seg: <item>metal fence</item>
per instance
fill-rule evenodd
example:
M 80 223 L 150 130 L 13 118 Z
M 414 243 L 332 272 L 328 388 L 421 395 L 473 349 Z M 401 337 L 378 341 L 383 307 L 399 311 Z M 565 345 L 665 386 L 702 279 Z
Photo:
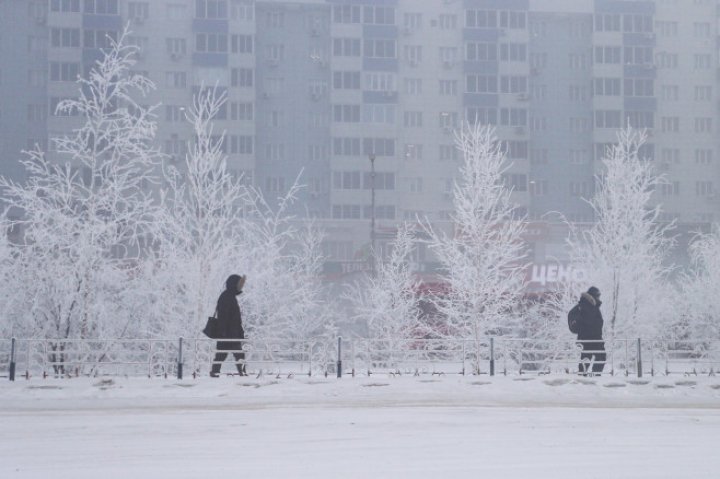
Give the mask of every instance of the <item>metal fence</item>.
M 368 339 L 277 339 L 225 340 L 241 344 L 242 355 L 236 359 L 231 353 L 223 367 L 226 373 L 235 371 L 234 362 L 245 367 L 248 374 L 305 375 L 370 375 L 378 373 L 423 375 L 428 374 L 571 374 L 602 369 L 603 374 L 639 376 L 661 374 L 713 374 L 720 369 L 720 340 L 662 340 L 620 339 L 586 342 L 585 351 L 575 340 L 551 340 L 489 337 L 476 340 L 431 339 L 386 340 Z M 233 353 L 238 351 L 218 350 L 216 341 L 207 338 L 173 339 L 109 339 L 101 340 L 0 338 L 0 375 L 14 380 L 16 376 L 33 377 L 117 376 L 178 377 L 205 375 L 209 373 L 217 352 Z M 580 361 L 583 351 L 588 359 Z

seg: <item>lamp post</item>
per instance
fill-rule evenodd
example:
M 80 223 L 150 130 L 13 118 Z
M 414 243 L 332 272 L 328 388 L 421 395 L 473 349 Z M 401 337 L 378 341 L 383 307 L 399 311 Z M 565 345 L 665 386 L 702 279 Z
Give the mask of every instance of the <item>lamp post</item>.
M 371 172 L 370 176 L 371 182 L 371 218 L 370 239 L 371 245 L 370 252 L 371 274 L 374 279 L 376 274 L 375 253 L 375 168 L 374 164 L 376 157 L 374 154 L 370 154 L 369 158 L 371 165 Z

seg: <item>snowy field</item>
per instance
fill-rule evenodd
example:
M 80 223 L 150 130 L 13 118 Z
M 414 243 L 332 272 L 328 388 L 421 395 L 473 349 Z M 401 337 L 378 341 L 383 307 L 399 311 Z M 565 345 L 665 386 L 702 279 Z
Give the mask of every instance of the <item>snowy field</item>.
M 421 377 L 378 376 L 339 379 L 296 377 L 169 379 L 117 379 L 22 380 L 0 382 L 0 478 L 194 478 L 217 477 L 268 478 L 584 478 L 720 478 L 720 378 L 684 376 L 644 378 L 607 377 L 591 379 L 564 376 L 482 377 L 435 376 Z

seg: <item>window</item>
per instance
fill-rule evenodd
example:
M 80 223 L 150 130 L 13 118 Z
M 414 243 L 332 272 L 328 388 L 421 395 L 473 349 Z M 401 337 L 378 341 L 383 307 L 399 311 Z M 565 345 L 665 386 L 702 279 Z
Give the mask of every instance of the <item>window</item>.
M 460 156 L 460 152 L 455 145 L 451 144 L 440 144 L 439 147 L 439 159 L 442 161 L 454 161 L 458 160 Z
M 694 131 L 697 133 L 712 133 L 712 118 L 701 117 L 694 119 Z
M 451 66 L 456 62 L 458 57 L 458 47 L 439 47 L 439 60 Z
M 360 138 L 344 137 L 337 137 L 333 139 L 333 154 L 337 156 L 359 156 L 361 153 L 360 142 Z
M 527 77 L 521 76 L 500 76 L 500 93 L 527 93 Z
M 569 128 L 572 133 L 586 133 L 590 131 L 590 126 L 591 122 L 589 118 L 579 117 L 571 117 L 569 120 Z
M 696 186 L 695 191 L 696 189 L 696 196 L 710 196 L 714 194 L 713 181 L 696 181 L 695 186 Z
M 393 7 L 377 6 L 363 6 L 363 23 L 368 24 L 393 25 L 395 24 L 395 10 Z
M 395 190 L 395 174 L 391 172 L 376 172 L 374 181 L 376 190 Z M 367 190 L 372 189 L 373 183 L 372 174 L 369 172 L 363 172 L 363 189 Z
M 572 53 L 568 55 L 569 63 L 569 68 L 576 70 L 585 70 L 588 68 L 587 55 L 583 54 Z
M 388 219 L 390 220 L 395 219 L 395 206 L 391 205 L 377 205 L 375 208 L 375 218 L 382 219 Z M 365 219 L 371 218 L 371 206 L 365 206 L 363 213 Z
M 693 25 L 693 33 L 696 38 L 710 38 L 711 34 L 711 24 L 707 22 L 695 22 Z
M 695 149 L 694 155 L 695 157 L 695 163 L 698 164 L 707 165 L 712 164 L 713 160 L 713 149 Z
M 186 54 L 187 49 L 186 40 L 185 38 L 166 38 L 166 49 L 168 54 L 177 56 Z
M 229 143 L 229 153 L 236 155 L 251 155 L 253 152 L 253 137 L 246 135 L 229 135 L 227 138 L 226 143 Z
M 704 86 L 695 86 L 695 101 L 712 101 L 712 86 L 708 86 L 702 85 Z
M 471 61 L 493 61 L 497 60 L 497 44 L 491 43 L 467 43 L 465 47 L 466 53 L 466 60 Z
M 404 81 L 405 93 L 409 95 L 422 95 L 422 79 L 418 78 L 406 78 Z
M 634 47 L 626 47 L 623 49 L 624 55 L 624 64 L 629 65 L 648 65 L 653 63 L 652 47 L 644 47 L 636 46 Z
M 574 165 L 584 165 L 589 163 L 589 156 L 587 150 L 581 149 L 569 149 L 568 152 L 568 158 L 569 164 Z
M 253 38 L 251 35 L 247 35 L 233 34 L 231 37 L 231 53 L 246 53 L 250 54 L 253 53 Z
M 181 122 L 185 120 L 185 114 L 184 116 L 185 109 L 183 106 L 177 105 L 165 105 L 165 121 L 170 122 Z
M 616 129 L 621 128 L 622 124 L 621 119 L 621 112 L 616 110 L 599 110 L 595 112 L 595 128 Z
M 498 84 L 497 77 L 495 76 L 468 75 L 466 78 L 466 93 L 498 93 Z
M 671 181 L 673 182 L 663 183 L 659 184 L 660 190 L 660 194 L 663 196 L 678 196 L 680 193 L 680 185 L 679 181 Z
M 457 29 L 457 16 L 452 14 L 440 14 L 438 18 L 438 24 L 440 29 L 445 30 L 453 30 Z
M 76 48 L 80 47 L 80 30 L 73 28 L 52 28 L 51 33 L 51 46 L 61 48 Z
M 621 47 L 603 46 L 597 46 L 594 51 L 595 59 L 595 63 L 602 64 L 621 64 Z
M 167 4 L 166 7 L 166 19 L 175 21 L 180 20 L 184 20 L 186 17 L 186 13 L 187 9 L 186 5 L 182 4 Z
M 596 14 L 595 17 L 595 31 L 602 32 L 619 32 L 621 28 L 620 14 Z
M 265 46 L 265 57 L 268 61 L 272 63 L 276 63 L 284 59 L 284 44 L 271 44 Z
M 503 184 L 508 188 L 515 192 L 523 192 L 527 191 L 527 176 L 524 174 L 503 174 L 502 176 Z
M 84 30 L 83 35 L 83 44 L 84 48 L 111 48 L 112 41 L 117 41 L 117 31 L 97 30 Z
M 80 12 L 80 0 L 51 0 L 50 8 L 52 12 L 62 12 L 75 13 Z
M 30 86 L 35 87 L 44 87 L 47 82 L 47 75 L 45 70 L 40 70 L 32 69 L 28 71 L 28 82 Z M 0 77 L 0 83 L 3 81 Z M 1 71 L 0 76 L 1 78 Z
M 47 116 L 47 105 L 43 104 L 31 104 L 27 106 L 27 118 L 28 122 L 38 122 L 45 121 Z
M 395 140 L 390 138 L 363 138 L 363 155 L 369 155 L 373 154 L 377 156 L 395 156 Z
M 468 107 L 466 113 L 466 118 L 468 122 L 472 124 L 491 125 L 498 125 L 498 114 L 497 109 L 493 108 L 477 107 Z
M 664 132 L 679 132 L 679 117 L 661 117 L 661 130 Z
M 253 70 L 249 68 L 231 68 L 231 86 L 234 87 L 250 88 L 253 87 L 253 83 L 254 75 Z
M 518 127 L 522 127 L 527 125 L 527 109 L 509 108 L 500 108 L 500 125 Z
M 333 23 L 348 24 L 355 24 L 360 23 L 361 19 L 361 13 L 359 5 L 334 5 L 332 10 L 333 18 Z
M 166 81 L 165 83 L 167 88 L 179 89 L 180 88 L 187 88 L 187 76 L 186 72 L 178 71 L 180 72 L 170 72 L 166 72 L 165 77 Z
M 85 0 L 84 7 L 84 13 L 89 14 L 97 14 L 118 15 L 118 0 Z
M 528 141 L 522 141 L 512 140 L 503 142 L 503 148 L 506 154 L 509 159 L 528 159 Z
M 58 105 L 68 98 L 52 97 L 50 98 L 49 109 L 50 115 L 58 117 L 63 117 L 78 116 L 79 112 L 75 109 L 64 109 L 61 111 L 57 110 Z
M 254 18 L 254 13 L 253 2 L 250 0 L 231 0 L 230 11 L 230 16 L 232 20 L 252 21 Z
M 651 79 L 624 79 L 624 95 L 627 97 L 654 97 L 654 81 Z
M 201 19 L 228 19 L 227 0 L 195 0 L 196 10 L 195 17 Z
M 344 189 L 357 190 L 362 189 L 361 180 L 363 174 L 359 171 L 333 171 L 333 189 Z
M 396 81 L 396 77 L 394 73 L 367 72 L 364 77 L 364 89 L 370 91 L 375 91 L 392 92 L 397 90 Z
M 679 85 L 661 85 L 661 96 L 662 100 L 669 101 L 679 101 Z
M 548 194 L 549 190 L 549 184 L 548 180 L 531 180 L 529 183 L 529 191 L 531 195 L 536 196 L 544 196 Z
M 254 117 L 254 110 L 253 103 L 234 102 L 230 102 L 230 119 L 234 121 L 253 121 Z
M 455 96 L 458 94 L 457 81 L 455 80 L 439 80 L 439 95 L 444 96 Z
M 269 144 L 265 145 L 265 159 L 271 161 L 282 161 L 285 157 L 285 145 L 281 143 L 279 144 Z
M 590 196 L 591 192 L 591 184 L 587 181 L 581 181 L 577 182 L 573 181 L 569 184 L 570 195 L 573 196 L 586 198 Z
M 395 124 L 395 116 L 396 106 L 392 104 L 363 104 L 362 107 L 363 122 L 369 123 L 388 124 Z
M 404 127 L 417 128 L 422 127 L 423 122 L 422 120 L 423 116 L 421 111 L 405 111 L 404 114 Z
M 661 52 L 656 54 L 655 59 L 655 64 L 658 68 L 665 69 L 678 69 L 678 54 L 665 52 Z
M 458 114 L 455 112 L 441 112 L 439 115 L 439 126 L 447 131 L 451 131 L 453 129 L 458 127 Z
M 138 21 L 142 21 L 148 19 L 149 15 L 149 4 L 146 2 L 140 2 L 134 1 L 132 2 L 128 2 L 128 17 L 133 20 Z
M 705 70 L 711 68 L 712 58 L 710 54 L 695 54 L 694 57 L 694 68 L 697 70 Z
M 414 193 L 419 193 L 423 192 L 423 177 L 413 177 L 405 179 L 407 186 L 407 191 Z
M 404 45 L 404 58 L 411 66 L 415 66 L 422 62 L 422 47 L 415 45 Z
M 378 39 L 366 39 L 363 43 L 363 53 L 364 57 L 375 58 L 396 58 L 396 40 Z
M 497 11 L 475 10 L 467 10 L 466 15 L 466 28 L 497 28 L 498 26 Z
M 661 159 L 663 163 L 670 164 L 680 164 L 680 150 L 676 148 L 663 148 L 661 151 Z
M 328 150 L 326 145 L 319 145 L 315 144 L 313 145 L 309 145 L 308 150 L 308 161 L 319 161 L 326 160 L 328 155 L 327 154 L 327 150 Z
M 356 71 L 334 71 L 333 74 L 333 89 L 360 89 L 360 72 Z
M 281 193 L 285 192 L 285 177 L 267 177 L 265 184 L 265 191 L 271 193 Z
M 422 13 L 405 13 L 403 17 L 404 19 L 404 27 L 411 31 L 416 30 L 422 27 Z
M 677 37 L 678 33 L 678 21 L 656 21 L 655 26 L 655 30 L 660 36 L 667 37 Z
M 623 17 L 623 32 L 628 33 L 652 33 L 652 18 L 650 15 L 634 14 L 625 14 Z
M 356 123 L 360 122 L 360 105 L 333 105 L 333 121 L 335 122 Z
M 334 38 L 333 41 L 333 56 L 343 56 L 358 57 L 361 55 L 360 50 L 360 39 L 352 38 Z
M 621 80 L 618 78 L 596 78 L 593 83 L 594 89 L 593 94 L 596 96 L 621 96 Z
M 530 149 L 530 160 L 531 164 L 536 165 L 548 165 L 548 149 Z
M 212 33 L 196 33 L 196 51 L 203 53 L 228 53 L 228 38 L 226 34 Z
M 518 43 L 505 43 L 500 45 L 500 61 L 519 62 L 525 62 L 527 59 L 527 48 L 526 44 Z
M 73 82 L 77 80 L 80 74 L 80 66 L 78 63 L 50 62 L 50 81 L 57 82 Z
M 520 29 L 522 30 L 526 28 L 526 13 L 521 11 L 500 11 L 500 28 L 516 29 Z

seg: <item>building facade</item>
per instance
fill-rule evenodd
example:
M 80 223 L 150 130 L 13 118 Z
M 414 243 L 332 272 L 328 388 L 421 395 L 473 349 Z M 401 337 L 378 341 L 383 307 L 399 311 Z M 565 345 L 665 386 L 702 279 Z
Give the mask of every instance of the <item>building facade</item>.
M 447 225 L 452 211 L 452 189 L 460 159 L 452 135 L 463 120 L 495 125 L 512 164 L 506 176 L 520 213 L 534 221 L 528 236 L 536 261 L 562 256 L 562 235 L 554 225 L 560 214 L 574 222 L 592 222 L 592 211 L 585 200 L 592 195 L 604 150 L 624 125 L 648 129 L 649 141 L 643 152 L 667 178 L 654 197 L 663 207 L 663 220 L 676 219 L 688 227 L 718 221 L 720 90 L 720 0 L 144 0 L 0 0 L 0 173 L 21 179 L 20 150 L 37 145 L 52 152 L 50 138 L 70 131 L 81 119 L 56 115 L 57 102 L 77 92 L 76 77 L 88 71 L 108 44 L 130 23 L 129 42 L 142 48 L 135 69 L 149 76 L 159 87 L 143 102 L 160 105 L 158 142 L 171 161 L 181 161 L 192 132 L 183 114 L 200 88 L 217 85 L 228 97 L 215 128 L 227 132 L 224 146 L 230 169 L 274 198 L 286 192 L 297 180 L 303 185 L 295 211 L 317 217 L 328 233 L 324 245 L 329 271 L 346 272 L 361 265 L 370 244 L 370 221 L 375 219 L 378 247 L 387 242 L 396 224 L 422 217 Z M 416 260 L 430 270 L 433 262 L 421 249 Z M 375 209 L 370 208 L 374 169 Z

